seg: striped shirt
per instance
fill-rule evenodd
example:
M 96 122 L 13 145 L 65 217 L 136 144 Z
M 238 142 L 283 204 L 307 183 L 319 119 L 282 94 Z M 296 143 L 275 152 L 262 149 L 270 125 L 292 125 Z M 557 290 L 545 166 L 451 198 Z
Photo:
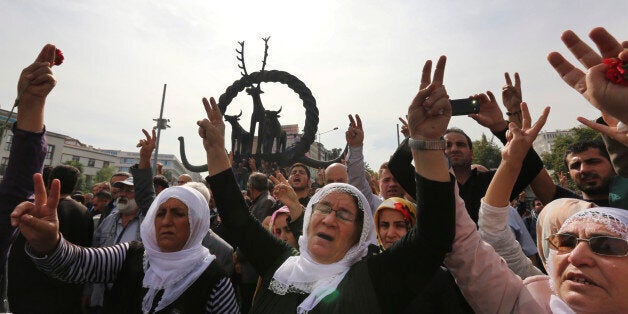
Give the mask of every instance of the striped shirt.
M 93 248 L 80 247 L 66 241 L 61 237 L 58 247 L 52 254 L 41 258 L 34 256 L 28 245 L 26 251 L 38 268 L 55 278 L 71 283 L 111 283 L 115 282 L 117 274 L 121 270 L 129 248 L 129 243 L 122 243 L 107 247 Z M 205 309 L 207 313 L 239 313 L 239 308 L 237 304 L 233 288 L 229 279 L 225 277 L 216 283 L 210 293 Z

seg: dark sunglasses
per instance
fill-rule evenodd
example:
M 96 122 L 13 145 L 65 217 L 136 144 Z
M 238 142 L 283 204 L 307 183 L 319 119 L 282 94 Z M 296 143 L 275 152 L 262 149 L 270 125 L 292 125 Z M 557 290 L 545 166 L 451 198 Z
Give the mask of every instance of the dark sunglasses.
M 547 238 L 549 244 L 551 248 L 559 252 L 567 253 L 572 251 L 577 246 L 580 241 L 584 241 L 588 243 L 591 251 L 598 255 L 611 256 L 628 256 L 628 241 L 625 239 L 607 236 L 596 236 L 586 239 L 579 238 L 571 234 L 562 234 L 553 234 Z

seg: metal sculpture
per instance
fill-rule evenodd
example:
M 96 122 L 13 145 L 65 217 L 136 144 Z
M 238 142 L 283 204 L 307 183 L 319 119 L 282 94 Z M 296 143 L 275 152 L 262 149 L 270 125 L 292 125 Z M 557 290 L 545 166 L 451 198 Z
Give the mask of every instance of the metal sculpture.
M 248 73 L 244 61 L 244 42 L 239 42 L 240 50 L 236 49 L 238 62 L 242 63 L 238 66 L 242 71 L 242 77 L 234 82 L 219 98 L 218 108 L 224 113 L 231 102 L 240 92 L 244 91 L 252 97 L 254 110 L 251 119 L 250 131 L 248 135 L 251 139 L 249 143 L 244 132 L 234 131 L 236 127 L 233 122 L 227 120 L 232 126 L 232 149 L 235 150 L 238 146 L 233 143 L 239 143 L 240 156 L 233 155 L 238 159 L 248 154 L 257 159 L 263 158 L 270 162 L 276 162 L 281 166 L 288 166 L 300 162 L 314 168 L 326 167 L 331 164 L 340 161 L 342 157 L 326 161 L 318 160 L 305 156 L 314 141 L 319 120 L 316 101 L 308 87 L 296 77 L 285 71 L 271 70 L 265 70 L 268 53 L 268 38 L 263 38 L 265 45 L 264 57 L 261 71 Z M 284 84 L 294 91 L 303 102 L 306 117 L 305 121 L 304 132 L 299 141 L 286 150 L 286 135 L 282 129 L 278 119 L 280 110 L 276 111 L 265 110 L 260 96 L 263 92 L 260 87 L 261 82 L 274 82 Z M 187 160 L 185 152 L 185 146 L 183 137 L 179 137 L 182 162 L 186 169 L 195 172 L 202 172 L 207 171 L 207 165 L 197 166 L 191 165 Z M 253 153 L 253 139 L 257 124 L 258 138 L 255 153 Z M 272 143 L 277 140 L 277 149 L 272 153 Z M 262 148 L 262 143 L 271 143 L 268 148 Z M 233 132 L 240 132 L 234 137 Z M 277 134 L 277 129 L 282 131 Z M 250 146 L 250 150 L 244 148 Z M 239 118 L 241 114 L 235 117 Z
M 252 138 L 251 134 L 242 127 L 238 121 L 242 115 L 242 111 L 240 111 L 240 114 L 235 116 L 228 115 L 224 115 L 224 120 L 231 124 L 232 128 L 231 138 L 232 142 L 232 149 L 234 156 L 249 155 L 251 154 Z

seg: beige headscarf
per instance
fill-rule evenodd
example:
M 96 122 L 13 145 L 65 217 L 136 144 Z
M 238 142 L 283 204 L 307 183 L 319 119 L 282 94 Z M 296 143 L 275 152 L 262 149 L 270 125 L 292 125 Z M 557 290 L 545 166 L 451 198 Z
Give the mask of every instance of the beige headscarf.
M 564 198 L 552 201 L 546 205 L 538 216 L 536 229 L 537 235 L 537 245 L 540 256 L 545 268 L 547 269 L 547 259 L 549 255 L 549 247 L 546 238 L 555 233 L 559 230 L 566 219 L 576 213 L 588 208 L 597 207 L 594 203 L 589 202 L 578 199 Z

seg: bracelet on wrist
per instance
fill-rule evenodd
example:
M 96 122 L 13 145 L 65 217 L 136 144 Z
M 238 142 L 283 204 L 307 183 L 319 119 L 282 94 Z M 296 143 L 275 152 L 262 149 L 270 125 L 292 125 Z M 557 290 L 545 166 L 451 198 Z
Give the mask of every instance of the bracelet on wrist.
M 518 111 L 510 112 L 506 112 L 507 116 L 517 115 L 521 114 L 522 111 L 520 110 L 516 110 Z
M 408 142 L 409 147 L 414 150 L 445 150 L 446 146 L 446 141 L 442 139 L 438 140 L 417 140 L 410 138 Z

